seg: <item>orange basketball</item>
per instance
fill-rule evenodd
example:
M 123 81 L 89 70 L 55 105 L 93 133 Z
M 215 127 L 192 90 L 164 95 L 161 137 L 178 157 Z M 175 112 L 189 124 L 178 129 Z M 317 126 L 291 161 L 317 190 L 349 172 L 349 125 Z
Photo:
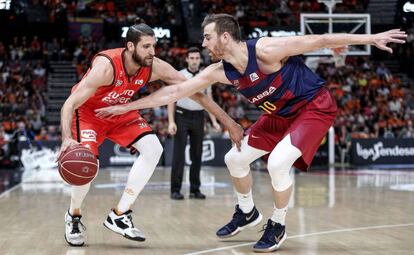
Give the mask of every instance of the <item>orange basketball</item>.
M 98 161 L 96 156 L 87 148 L 81 145 L 76 145 L 68 148 L 60 158 L 58 162 L 58 166 L 59 172 L 63 180 L 68 184 L 77 186 L 86 184 L 92 181 L 95 177 L 97 173 L 98 169 Z

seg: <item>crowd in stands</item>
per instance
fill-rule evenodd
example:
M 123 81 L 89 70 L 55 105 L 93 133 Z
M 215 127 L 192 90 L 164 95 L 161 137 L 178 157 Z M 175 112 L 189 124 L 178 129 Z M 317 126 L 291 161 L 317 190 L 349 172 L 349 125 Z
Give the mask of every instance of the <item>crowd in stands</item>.
M 69 42 L 64 38 L 41 39 L 36 36 L 15 37 L 9 42 L 0 42 L 0 162 L 10 151 L 8 144 L 14 141 L 28 141 L 60 140 L 59 127 L 46 124 L 46 103 L 48 65 L 50 61 L 72 61 L 76 68 L 79 80 L 83 77 L 94 55 L 101 50 L 114 46 L 107 40 L 94 41 L 91 37 L 79 37 L 77 42 Z M 384 64 L 373 63 L 367 58 L 349 57 L 345 66 L 337 68 L 332 64 L 321 64 L 317 70 L 318 74 L 327 81 L 327 85 L 336 98 L 340 110 L 335 124 L 337 145 L 348 149 L 352 138 L 394 137 L 413 138 L 414 102 L 413 84 L 404 84 L 398 76 L 391 73 Z M 272 1 L 237 1 L 203 0 L 204 13 L 227 12 L 236 15 L 243 26 L 294 24 L 300 12 L 325 12 L 324 6 L 315 0 L 299 1 L 282 0 Z M 112 19 L 129 22 L 139 15 L 154 23 L 172 23 L 178 8 L 176 1 L 150 1 L 134 0 L 126 1 L 127 12 L 119 12 L 114 1 L 97 1 L 85 6 L 82 1 L 57 1 L 37 1 L 39 5 L 46 4 L 51 14 L 62 13 L 66 15 L 83 17 L 90 16 L 104 18 L 110 23 Z M 226 112 L 246 129 L 255 121 L 248 118 L 246 112 L 248 102 L 231 86 L 213 86 L 213 93 L 215 100 Z M 185 50 L 188 45 L 181 43 L 178 37 L 173 37 L 170 41 L 159 40 L 156 55 L 170 63 L 179 70 L 185 67 Z M 408 43 L 394 50 L 400 56 L 402 72 L 414 74 L 414 22 L 408 29 Z M 143 110 L 142 114 L 159 134 L 161 139 L 168 137 L 166 106 L 152 109 Z M 368 1 L 345 0 L 343 4 L 336 6 L 337 10 L 355 12 L 365 10 Z M 154 82 L 140 92 L 140 96 L 144 96 L 165 85 L 160 82 Z M 202 54 L 204 66 L 209 63 L 208 53 L 203 50 Z M 211 126 L 207 120 L 206 133 L 212 134 Z M 249 24 L 243 24 L 245 20 L 249 20 Z
M 414 93 L 412 90 L 413 83 L 403 84 L 401 80 L 398 76 L 392 74 L 386 66 L 382 63 L 376 65 L 367 58 L 358 57 L 348 58 L 346 65 L 338 68 L 333 64 L 320 64 L 316 71 L 320 76 L 326 80 L 326 85 L 331 91 L 336 99 L 339 111 L 334 125 L 337 143 L 342 149 L 349 150 L 352 138 L 414 138 L 414 131 L 413 127 L 414 115 Z

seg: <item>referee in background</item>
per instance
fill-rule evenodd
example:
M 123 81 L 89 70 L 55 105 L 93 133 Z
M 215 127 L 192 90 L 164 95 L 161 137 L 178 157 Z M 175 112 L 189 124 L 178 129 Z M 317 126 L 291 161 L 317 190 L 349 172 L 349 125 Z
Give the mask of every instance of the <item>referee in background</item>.
M 168 128 L 169 134 L 174 136 L 173 154 L 171 176 L 171 199 L 178 200 L 184 199 L 184 196 L 180 193 L 182 183 L 185 161 L 185 149 L 188 135 L 190 139 L 190 157 L 191 161 L 190 174 L 190 198 L 201 199 L 207 198 L 200 190 L 200 172 L 203 146 L 204 126 L 204 108 L 194 101 L 189 98 L 182 98 L 175 104 L 168 104 L 168 117 L 169 123 Z M 187 68 L 180 71 L 188 80 L 196 75 L 200 70 L 201 55 L 200 50 L 196 47 L 192 47 L 188 49 L 186 56 Z M 213 115 L 209 114 L 213 127 L 218 130 L 222 130 L 216 119 Z M 204 92 L 212 99 L 211 86 Z

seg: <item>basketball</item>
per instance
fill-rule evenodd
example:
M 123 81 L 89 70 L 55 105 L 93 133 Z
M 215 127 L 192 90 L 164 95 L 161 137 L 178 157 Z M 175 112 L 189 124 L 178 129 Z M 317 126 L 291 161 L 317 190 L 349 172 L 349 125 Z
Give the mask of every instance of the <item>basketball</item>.
M 67 149 L 61 157 L 58 162 L 58 169 L 61 176 L 64 181 L 69 184 L 78 186 L 87 184 L 92 181 L 95 177 L 97 173 L 98 168 L 98 164 L 97 157 L 87 148 L 81 145 L 77 145 L 71 147 Z

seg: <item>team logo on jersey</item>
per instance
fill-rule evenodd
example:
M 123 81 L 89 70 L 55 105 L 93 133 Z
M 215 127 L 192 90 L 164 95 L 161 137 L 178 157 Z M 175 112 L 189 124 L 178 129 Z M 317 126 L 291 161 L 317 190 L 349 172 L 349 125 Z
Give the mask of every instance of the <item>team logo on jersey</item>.
M 140 80 L 136 80 L 135 83 L 137 85 L 142 85 L 143 84 L 143 80 L 141 78 Z
M 123 83 L 123 81 L 121 80 L 117 80 L 115 85 L 117 86 L 121 86 Z
M 254 72 L 255 73 L 251 73 L 249 76 L 251 81 L 253 82 L 259 79 L 259 76 Z

